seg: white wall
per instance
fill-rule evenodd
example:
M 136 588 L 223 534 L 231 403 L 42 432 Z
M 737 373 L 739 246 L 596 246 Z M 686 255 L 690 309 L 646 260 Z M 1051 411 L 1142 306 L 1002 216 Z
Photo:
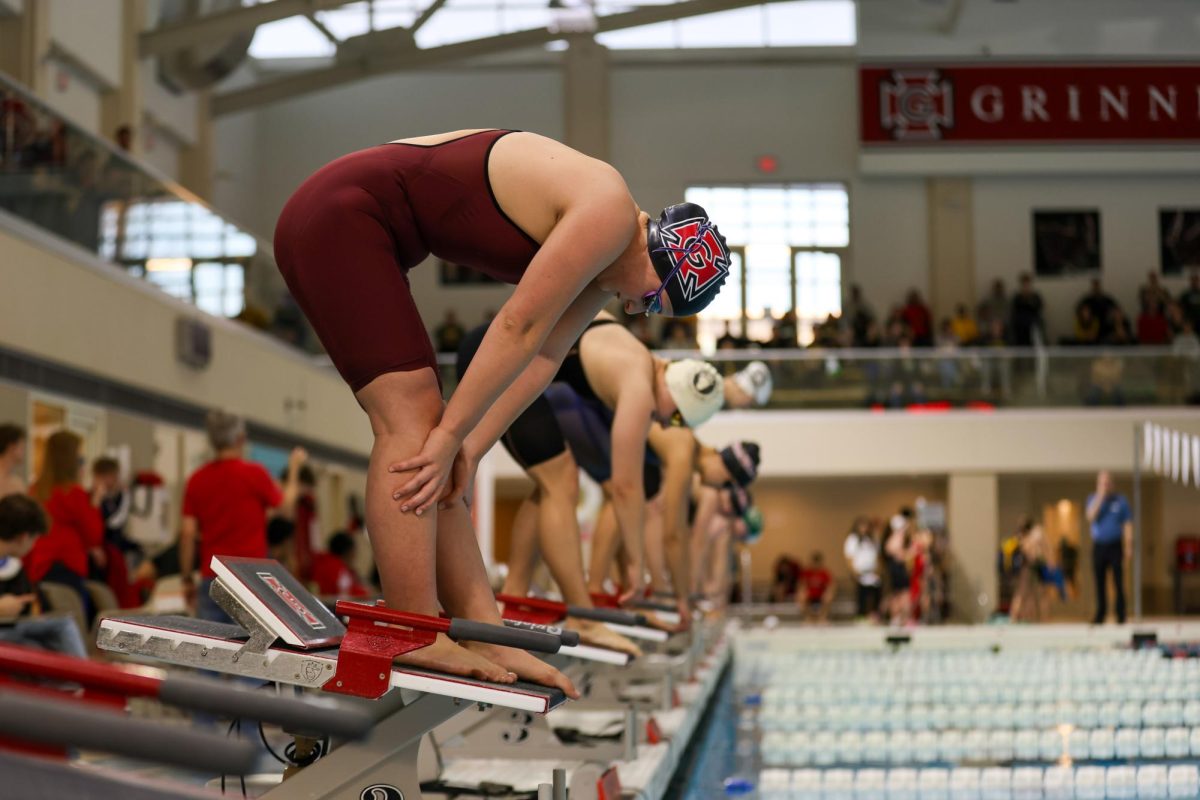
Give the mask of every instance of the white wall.
M 1159 269 L 1158 210 L 1162 207 L 1200 207 L 1200 182 L 1193 177 L 1076 177 L 1016 178 L 988 177 L 974 179 L 974 225 L 976 288 L 984 293 L 995 278 L 1004 278 L 1012 290 L 1018 273 L 1033 270 L 1032 209 L 1095 208 L 1101 212 L 1101 280 L 1135 323 L 1138 310 L 1136 289 L 1146 281 L 1147 271 Z M 1089 276 L 1037 279 L 1037 287 L 1046 302 L 1049 333 L 1053 340 L 1071 335 L 1074 305 L 1089 287 Z M 1186 276 L 1162 281 L 1176 294 L 1184 287 Z
M 92 73 L 104 86 L 115 87 L 120 83 L 122 11 L 122 0 L 39 0 L 49 5 L 50 38 L 53 46 L 59 48 L 73 60 Z
M 56 111 L 77 125 L 94 134 L 101 134 L 101 94 L 103 90 L 93 77 L 73 64 L 54 58 L 48 58 L 38 67 L 42 72 L 44 84 L 48 89 L 42 99 Z
M 859 0 L 859 51 L 864 57 L 887 56 L 930 58 L 949 56 L 1091 56 L 1098 57 L 1151 56 L 1162 59 L 1195 55 L 1199 46 L 1200 7 L 1190 0 L 1019 0 L 1010 3 L 997 0 L 964 0 L 960 3 L 923 0 Z

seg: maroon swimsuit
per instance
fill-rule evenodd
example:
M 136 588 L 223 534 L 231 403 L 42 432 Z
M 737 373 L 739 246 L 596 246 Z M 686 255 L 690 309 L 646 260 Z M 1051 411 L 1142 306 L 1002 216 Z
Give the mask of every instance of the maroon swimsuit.
M 514 224 L 497 204 L 488 177 L 488 159 L 494 143 L 510 131 L 488 130 L 434 145 L 386 144 L 347 155 L 318 170 L 296 190 L 281 213 L 273 239 L 277 263 L 289 289 L 308 318 L 337 369 L 355 392 L 383 373 L 437 367 L 434 351 L 413 299 L 406 272 L 432 255 L 515 285 L 540 245 Z

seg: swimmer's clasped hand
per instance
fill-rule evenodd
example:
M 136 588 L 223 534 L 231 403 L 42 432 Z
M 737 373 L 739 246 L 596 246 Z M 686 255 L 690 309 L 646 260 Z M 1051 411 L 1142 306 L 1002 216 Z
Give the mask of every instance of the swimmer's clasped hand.
M 403 514 L 412 511 L 419 517 L 437 502 L 446 499 L 451 495 L 461 496 L 466 487 L 454 484 L 466 480 L 468 469 L 461 453 L 461 441 L 441 428 L 436 426 L 429 434 L 419 454 L 407 460 L 391 464 L 388 469 L 389 473 L 416 472 L 405 484 L 393 492 L 393 499 L 402 502 L 400 509 Z M 443 496 L 443 488 L 447 489 L 450 495 Z

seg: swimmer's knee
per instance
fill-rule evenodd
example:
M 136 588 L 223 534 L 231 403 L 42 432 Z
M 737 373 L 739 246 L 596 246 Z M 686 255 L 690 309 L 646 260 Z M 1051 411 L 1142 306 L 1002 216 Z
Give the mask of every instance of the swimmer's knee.
M 564 494 L 577 495 L 579 488 L 578 468 L 569 450 L 565 451 L 529 470 L 530 475 L 536 483 L 539 496 L 544 498 L 548 495 L 560 495 Z

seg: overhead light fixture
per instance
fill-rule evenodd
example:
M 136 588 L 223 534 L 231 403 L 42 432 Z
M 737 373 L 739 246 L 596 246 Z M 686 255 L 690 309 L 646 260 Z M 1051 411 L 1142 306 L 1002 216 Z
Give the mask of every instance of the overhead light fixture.
M 184 257 L 179 258 L 151 258 L 146 261 L 145 268 L 147 272 L 167 273 L 170 272 L 186 272 L 191 270 L 193 265 L 192 259 Z

